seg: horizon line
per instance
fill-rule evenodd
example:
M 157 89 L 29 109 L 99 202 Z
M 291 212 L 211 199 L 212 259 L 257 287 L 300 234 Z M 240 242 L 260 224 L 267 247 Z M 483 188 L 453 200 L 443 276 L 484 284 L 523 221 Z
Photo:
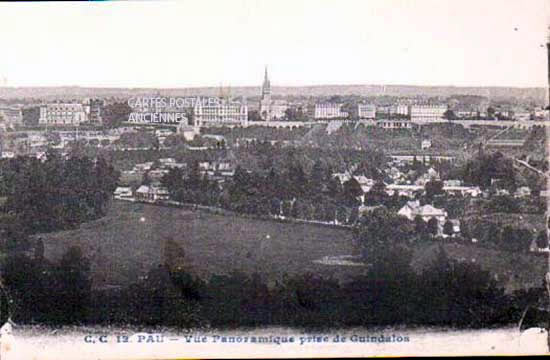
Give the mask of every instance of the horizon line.
M 71 84 L 73 85 L 0 85 L 0 89 L 33 88 L 78 88 L 101 89 L 128 89 L 137 90 L 141 89 L 146 90 L 150 89 L 161 90 L 172 90 L 195 89 L 210 88 L 214 89 L 227 88 L 261 88 L 261 85 L 202 85 L 180 86 L 156 86 L 119 86 L 79 85 Z M 417 84 L 395 83 L 381 83 L 377 84 L 373 83 L 354 83 L 350 84 L 340 83 L 326 83 L 322 84 L 298 85 L 272 85 L 271 88 L 299 88 L 336 86 L 343 87 L 372 86 L 380 87 L 389 86 L 396 87 L 400 86 L 407 87 L 439 87 L 462 88 L 504 88 L 527 89 L 541 89 L 548 90 L 548 86 L 544 85 L 536 86 L 532 85 L 528 86 L 510 85 L 441 85 L 427 84 L 421 85 Z

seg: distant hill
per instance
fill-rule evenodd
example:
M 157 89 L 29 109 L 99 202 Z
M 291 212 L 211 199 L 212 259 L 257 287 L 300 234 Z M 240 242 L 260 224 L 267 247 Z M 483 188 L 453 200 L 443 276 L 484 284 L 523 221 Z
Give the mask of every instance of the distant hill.
M 453 95 L 474 95 L 483 96 L 491 99 L 502 98 L 531 99 L 545 104 L 546 90 L 542 88 L 490 87 L 423 86 L 395 85 L 319 85 L 317 86 L 276 86 L 271 89 L 275 96 L 321 96 L 344 95 L 375 96 L 385 95 L 394 96 L 404 96 L 447 97 Z M 166 96 L 217 96 L 221 93 L 219 87 L 163 88 L 104 88 L 69 86 L 61 87 L 0 87 L 0 99 L 28 98 L 43 99 L 99 97 L 103 98 L 116 97 L 149 96 L 159 94 Z M 247 86 L 249 87 L 232 87 L 230 91 L 232 96 L 258 97 L 260 93 L 260 87 Z

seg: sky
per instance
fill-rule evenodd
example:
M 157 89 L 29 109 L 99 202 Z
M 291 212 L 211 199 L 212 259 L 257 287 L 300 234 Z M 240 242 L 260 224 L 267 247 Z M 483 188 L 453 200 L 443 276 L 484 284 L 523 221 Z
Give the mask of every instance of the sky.
M 546 87 L 548 78 L 545 42 L 550 21 L 550 0 L 352 0 L 184 0 L 180 1 L 135 1 L 56 3 L 0 3 L 0 86 L 17 86 L 171 87 L 230 86 L 260 86 L 263 78 L 264 66 L 268 65 L 272 86 L 291 86 L 333 84 L 383 84 Z

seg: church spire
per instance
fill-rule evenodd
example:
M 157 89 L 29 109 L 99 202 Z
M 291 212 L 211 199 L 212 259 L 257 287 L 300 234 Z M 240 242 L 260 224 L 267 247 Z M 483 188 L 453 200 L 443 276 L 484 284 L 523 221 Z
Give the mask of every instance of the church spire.
M 265 66 L 264 77 L 264 81 L 262 87 L 262 96 L 268 95 L 272 94 L 271 93 L 270 83 L 268 75 L 267 65 Z

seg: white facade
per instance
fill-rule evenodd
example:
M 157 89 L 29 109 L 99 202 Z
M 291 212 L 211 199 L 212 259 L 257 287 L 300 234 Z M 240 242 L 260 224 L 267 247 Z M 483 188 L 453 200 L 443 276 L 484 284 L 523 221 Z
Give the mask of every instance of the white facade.
M 377 121 L 377 125 L 385 129 L 408 129 L 412 128 L 412 124 L 411 121 L 407 120 L 383 120 L 378 122 Z
M 374 119 L 376 116 L 376 106 L 372 104 L 358 104 L 358 117 L 361 119 Z
M 248 105 L 233 101 L 223 100 L 218 103 L 208 104 L 204 104 L 200 102 L 197 102 L 194 108 L 194 117 L 195 125 L 199 127 L 218 126 L 248 126 Z
M 421 206 L 418 200 L 416 201 L 410 201 L 399 210 L 398 214 L 405 217 L 410 220 L 414 220 L 416 216 L 420 216 L 426 222 L 433 218 L 437 220 L 440 225 L 447 219 L 447 213 L 444 209 L 440 209 L 436 208 L 429 204 Z
M 82 103 L 51 103 L 40 106 L 40 110 L 39 125 L 58 125 L 77 126 L 81 123 L 85 122 L 96 123 L 102 123 L 101 112 L 102 101 L 93 99 L 87 99 Z
M 431 140 L 422 140 L 421 145 L 421 149 L 424 150 L 431 148 L 432 144 Z
M 343 104 L 337 103 L 321 103 L 315 104 L 314 117 L 316 119 L 329 119 L 344 118 L 348 116 L 348 113 L 341 110 Z
M 87 121 L 86 113 L 82 104 L 76 103 L 53 103 L 40 106 L 40 110 L 39 125 L 71 125 L 76 126 L 83 122 Z
M 409 108 L 409 116 L 412 121 L 426 121 L 438 119 L 441 119 L 448 108 L 447 105 L 411 105 Z

